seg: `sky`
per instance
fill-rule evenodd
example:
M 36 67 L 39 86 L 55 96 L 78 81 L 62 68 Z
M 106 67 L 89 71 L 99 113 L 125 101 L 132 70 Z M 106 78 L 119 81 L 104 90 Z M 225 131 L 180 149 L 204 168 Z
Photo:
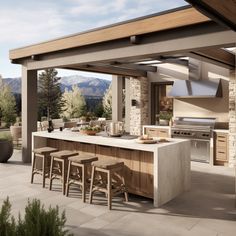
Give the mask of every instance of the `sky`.
M 112 0 L 108 1 L 104 0 L 25 0 L 9 0 L 5 1 L 1 0 L 0 11 L 0 73 L 3 78 L 21 77 L 21 66 L 11 64 L 9 60 L 9 50 L 29 45 L 75 33 L 118 22 L 178 7 L 188 4 L 183 0 Z M 108 75 L 101 75 L 69 70 L 59 70 L 59 76 L 73 75 L 78 74 L 108 79 L 112 77 Z

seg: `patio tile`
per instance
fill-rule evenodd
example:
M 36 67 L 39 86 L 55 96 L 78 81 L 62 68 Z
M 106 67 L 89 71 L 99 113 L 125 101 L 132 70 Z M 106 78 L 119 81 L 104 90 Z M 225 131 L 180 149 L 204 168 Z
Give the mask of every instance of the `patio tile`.
M 81 192 L 72 187 L 69 197 L 62 196 L 60 181 L 55 181 L 53 185 L 53 191 L 48 191 L 48 181 L 45 189 L 42 188 L 42 181 L 41 176 L 35 176 L 35 183 L 30 185 L 30 180 L 31 166 L 20 163 L 20 152 L 18 152 L 8 164 L 0 164 L 0 204 L 9 196 L 12 207 L 12 212 L 15 217 L 18 217 L 18 213 L 24 214 L 24 209 L 27 201 L 36 198 L 41 200 L 45 207 L 59 205 L 60 212 L 66 210 L 67 223 L 66 224 L 67 228 L 76 235 L 88 236 L 151 236 L 155 235 L 166 236 L 231 236 L 235 235 L 236 229 L 236 209 L 234 206 L 234 170 L 223 167 L 213 167 L 200 163 L 192 163 L 192 187 L 190 191 L 183 194 L 159 208 L 153 207 L 153 202 L 149 199 L 144 198 L 132 195 L 129 196 L 129 202 L 123 202 L 123 196 L 114 197 L 113 202 L 113 210 L 109 211 L 107 207 L 107 200 L 104 195 L 98 194 L 95 195 L 93 204 L 83 203 L 81 199 Z
M 71 208 L 77 210 L 81 210 L 79 209 L 89 206 L 85 203 L 83 203 L 81 199 L 75 199 L 75 201 L 71 203 L 70 202 L 67 206 Z
M 202 227 L 197 225 L 198 226 L 193 227 L 190 231 L 184 233 L 183 236 L 189 236 L 187 235 L 196 236 L 218 236 L 218 235 L 217 231 Z
M 101 206 L 99 205 L 87 205 L 87 206 L 79 210 L 81 211 L 79 212 L 83 212 L 92 216 L 97 217 L 102 215 L 107 212 L 109 212 L 108 208 L 106 206 L 102 205 Z
M 66 225 L 73 228 L 78 227 L 88 222 L 89 222 L 94 219 L 94 217 L 90 215 L 76 210 L 69 207 L 62 207 L 61 209 L 60 207 L 60 212 L 64 211 L 65 209 L 67 221 Z
M 109 222 L 98 218 L 96 218 L 86 223 L 81 225 L 81 227 L 93 229 L 98 229 L 102 228 L 106 225 L 110 223 Z
M 201 227 L 206 229 L 215 230 L 219 234 L 231 236 L 236 235 L 236 217 L 230 221 L 225 220 L 211 219 L 200 219 L 199 223 L 195 226 L 197 227 Z M 235 210 L 235 215 L 236 213 L 236 208 Z

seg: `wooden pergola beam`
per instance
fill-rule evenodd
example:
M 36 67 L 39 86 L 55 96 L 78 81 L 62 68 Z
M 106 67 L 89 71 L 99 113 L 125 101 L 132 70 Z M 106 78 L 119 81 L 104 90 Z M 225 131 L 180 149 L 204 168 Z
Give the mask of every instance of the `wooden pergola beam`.
M 60 68 L 64 69 L 68 69 L 84 71 L 91 72 L 101 73 L 113 75 L 117 75 L 135 77 L 145 77 L 147 76 L 147 72 L 138 70 L 128 69 L 120 68 L 107 65 L 93 65 L 87 64 L 89 65 L 74 65 L 63 67 Z
M 156 36 L 153 36 L 153 42 L 151 35 L 148 39 L 149 41 L 142 44 L 134 45 L 128 45 L 114 42 L 100 48 L 96 47 L 88 49 L 78 49 L 67 52 L 58 52 L 52 55 L 48 54 L 41 57 L 41 60 L 36 61 L 30 60 L 32 59 L 21 61 L 26 65 L 29 70 L 35 70 L 50 68 L 67 67 L 72 65 L 104 63 L 108 64 L 115 61 L 142 60 L 148 58 L 156 58 L 161 55 L 185 54 L 192 51 L 204 49 L 214 46 L 215 47 L 222 47 L 235 45 L 236 33 L 232 31 L 225 31 L 211 32 L 203 34 L 208 26 L 204 26 L 202 30 L 200 28 L 185 30 L 185 37 L 181 36 L 184 35 L 180 29 L 179 32 L 163 32 L 163 34 L 158 34 L 158 41 L 156 41 Z
M 132 64 L 134 63 L 128 64 L 130 63 L 126 64 L 118 62 L 114 62 L 112 63 L 111 64 L 111 65 L 117 68 L 129 69 L 142 71 L 155 72 L 157 71 L 157 67 L 153 66 L 150 66 L 142 64 Z
M 197 9 L 202 13 L 213 20 L 214 20 L 230 28 L 235 31 L 236 31 L 236 16 L 235 18 L 236 10 L 236 1 L 234 0 L 196 0 L 184 0 L 187 2 Z
M 88 45 L 101 43 L 124 38 L 128 38 L 131 45 L 130 38 L 131 37 L 147 34 L 160 31 L 173 29 L 181 27 L 193 25 L 211 21 L 209 18 L 203 15 L 193 8 L 189 6 L 185 6 L 178 9 L 174 9 L 156 14 L 112 25 L 73 35 L 68 36 L 61 38 L 21 48 L 10 50 L 9 54 L 10 60 L 15 59 L 29 57 L 33 55 L 38 55 L 80 47 Z
M 213 48 L 209 49 L 193 51 L 192 50 L 191 55 L 194 55 L 202 57 L 203 59 L 205 58 L 212 61 L 213 65 L 215 63 L 213 62 L 220 64 L 228 66 L 230 69 L 230 67 L 234 68 L 235 66 L 235 55 L 231 53 L 226 51 L 226 50 L 219 48 Z
M 188 66 L 188 60 L 183 59 L 179 58 L 171 58 L 165 57 L 167 58 L 159 57 L 156 59 L 161 61 L 161 62 L 157 64 L 160 64 L 167 63 L 180 65 L 184 66 Z M 182 57 L 186 56 L 184 55 L 180 56 Z

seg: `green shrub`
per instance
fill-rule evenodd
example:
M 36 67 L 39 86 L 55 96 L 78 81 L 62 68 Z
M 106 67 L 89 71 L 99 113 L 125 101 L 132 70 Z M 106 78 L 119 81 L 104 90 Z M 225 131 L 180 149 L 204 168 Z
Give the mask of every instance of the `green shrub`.
M 0 132 L 0 141 L 12 141 L 12 137 L 10 133 L 11 132 Z
M 58 206 L 55 208 L 50 207 L 46 211 L 44 207 L 41 203 L 40 200 L 34 199 L 32 201 L 28 200 L 28 203 L 25 209 L 25 214 L 23 219 L 20 214 L 19 216 L 17 224 L 13 216 L 12 218 L 10 213 L 11 209 L 11 205 L 8 198 L 4 201 L 0 213 L 0 235 L 3 236 L 66 236 L 73 235 L 68 233 L 68 230 L 64 229 L 66 221 L 65 211 L 64 210 L 60 216 Z
M 159 119 L 164 120 L 168 120 L 168 121 L 172 118 L 173 114 L 170 112 L 160 112 L 160 114 Z
M 3 202 L 3 204 L 0 213 L 0 235 L 3 236 L 14 236 L 16 232 L 16 228 L 15 221 L 13 217 L 10 217 L 11 205 L 8 198 Z

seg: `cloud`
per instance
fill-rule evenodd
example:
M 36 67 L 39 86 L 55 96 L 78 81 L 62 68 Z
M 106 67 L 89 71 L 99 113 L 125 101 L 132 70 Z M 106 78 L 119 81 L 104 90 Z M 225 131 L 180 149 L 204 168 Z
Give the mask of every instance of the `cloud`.
M 0 21 L 1 35 L 0 39 L 0 43 L 11 42 L 17 44 L 22 44 L 31 43 L 35 41 L 42 40 L 61 35 L 64 33 L 62 29 L 65 22 L 63 20 L 57 12 L 51 9 L 47 9 L 39 13 L 35 10 L 29 11 L 25 9 L 17 9 L 19 10 L 11 9 L 5 10 L 0 8 L 0 14 L 1 16 Z
M 98 27 L 157 12 L 172 8 L 186 4 L 184 0 L 117 0 L 110 1 L 100 0 L 39 0 L 24 0 L 19 4 L 19 0 L 13 0 L 9 1 L 4 1 L 1 3 L 0 14 L 0 27 L 1 31 L 0 42 L 0 72 L 5 76 L 10 76 L 14 75 L 19 76 L 19 70 L 13 65 L 11 65 L 8 59 L 8 50 L 14 48 L 28 45 L 78 32 Z
M 161 0 L 119 0 L 107 1 L 104 5 L 104 0 L 93 0 L 89 1 L 79 0 L 68 0 L 71 4 L 68 8 L 66 14 L 70 16 L 74 20 L 74 24 L 80 23 L 81 29 L 89 28 L 93 28 L 119 22 L 138 17 L 177 7 L 186 4 L 184 0 L 171 0 L 167 1 Z
M 38 2 L 26 0 L 22 6 L 7 6 L 6 3 L 0 8 L 0 24 L 1 32 L 0 43 L 9 42 L 16 45 L 32 44 L 36 42 L 66 35 L 71 33 L 75 33 L 97 27 L 137 17 L 158 11 L 157 9 L 163 10 L 182 3 L 185 1 L 179 0 L 172 0 L 168 1 L 160 0 L 115 0 L 111 1 L 97 0 L 85 1 L 87 0 L 71 0 L 51 1 L 42 0 Z

